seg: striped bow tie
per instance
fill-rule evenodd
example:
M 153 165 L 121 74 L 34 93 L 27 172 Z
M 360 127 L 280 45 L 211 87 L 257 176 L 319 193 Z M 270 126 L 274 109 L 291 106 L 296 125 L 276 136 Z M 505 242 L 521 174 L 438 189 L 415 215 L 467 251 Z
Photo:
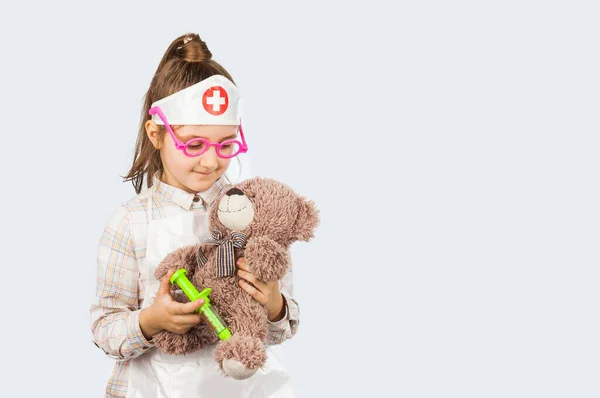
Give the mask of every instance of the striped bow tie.
M 216 230 L 212 230 L 212 239 L 208 239 L 204 243 L 212 244 L 217 246 L 217 265 L 216 276 L 220 278 L 222 277 L 234 275 L 235 271 L 235 255 L 234 248 L 243 248 L 247 242 L 247 238 L 245 234 L 238 232 L 232 232 L 232 239 L 222 239 L 222 234 Z M 200 251 L 200 256 L 204 258 L 198 262 L 204 262 L 208 261 Z

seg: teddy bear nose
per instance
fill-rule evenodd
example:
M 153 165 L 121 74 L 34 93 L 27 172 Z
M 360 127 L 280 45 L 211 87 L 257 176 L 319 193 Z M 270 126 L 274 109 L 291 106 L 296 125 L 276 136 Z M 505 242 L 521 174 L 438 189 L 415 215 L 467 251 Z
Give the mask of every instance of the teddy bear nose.
M 240 189 L 236 188 L 229 189 L 226 193 L 227 196 L 239 195 L 243 195 L 243 193 Z

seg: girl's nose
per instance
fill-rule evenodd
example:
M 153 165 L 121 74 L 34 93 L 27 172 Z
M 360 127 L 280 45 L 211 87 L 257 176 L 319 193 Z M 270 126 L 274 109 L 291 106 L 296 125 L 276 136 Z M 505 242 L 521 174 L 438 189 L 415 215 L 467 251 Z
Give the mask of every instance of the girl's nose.
M 204 154 L 200 155 L 200 165 L 210 170 L 212 170 L 216 169 L 218 162 L 218 158 L 215 147 L 210 147 Z

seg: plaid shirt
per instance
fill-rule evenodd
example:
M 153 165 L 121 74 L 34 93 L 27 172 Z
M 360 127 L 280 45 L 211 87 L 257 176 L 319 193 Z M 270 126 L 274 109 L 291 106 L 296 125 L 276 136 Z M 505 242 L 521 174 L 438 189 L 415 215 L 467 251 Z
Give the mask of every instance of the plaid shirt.
M 142 334 L 139 324 L 139 315 L 143 303 L 145 288 L 140 272 L 146 264 L 146 240 L 148 221 L 147 213 L 148 197 L 152 195 L 152 211 L 153 219 L 159 219 L 182 211 L 207 212 L 226 187 L 220 180 L 208 190 L 195 195 L 161 182 L 155 177 L 153 181 L 157 189 L 146 189 L 116 209 L 105 228 L 98 247 L 97 264 L 96 300 L 91 306 L 90 311 L 93 342 L 109 356 L 117 361 L 106 387 L 106 397 L 125 397 L 128 383 L 128 361 L 146 352 L 153 345 Z M 280 283 L 280 289 L 286 301 L 286 314 L 282 320 L 277 322 L 269 322 L 269 331 L 265 344 L 270 345 L 277 345 L 290 338 L 296 333 L 299 322 L 299 306 L 293 298 L 292 272 L 291 268 Z

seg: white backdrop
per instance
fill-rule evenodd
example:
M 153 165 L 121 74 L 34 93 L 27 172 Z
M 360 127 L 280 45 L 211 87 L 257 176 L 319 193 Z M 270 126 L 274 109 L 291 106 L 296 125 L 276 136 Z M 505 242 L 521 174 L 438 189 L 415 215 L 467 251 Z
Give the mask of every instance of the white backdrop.
M 314 242 L 294 245 L 295 293 L 302 309 L 298 335 L 275 350 L 293 375 L 299 397 L 599 397 L 599 342 L 598 302 L 600 215 L 598 114 L 600 81 L 598 6 L 593 1 L 417 2 L 214 2 L 145 2 L 7 1 L 0 1 L 0 99 L 2 123 L 2 249 L 5 287 L 2 291 L 2 396 L 101 397 L 113 363 L 91 344 L 88 309 L 94 291 L 96 245 L 113 207 L 135 194 L 130 184 L 120 182 L 130 164 L 144 92 L 168 43 L 182 33 L 197 32 L 206 40 L 214 56 L 232 73 L 244 96 L 244 123 L 250 151 L 243 160 L 244 174 L 278 178 L 317 202 L 323 219 Z

